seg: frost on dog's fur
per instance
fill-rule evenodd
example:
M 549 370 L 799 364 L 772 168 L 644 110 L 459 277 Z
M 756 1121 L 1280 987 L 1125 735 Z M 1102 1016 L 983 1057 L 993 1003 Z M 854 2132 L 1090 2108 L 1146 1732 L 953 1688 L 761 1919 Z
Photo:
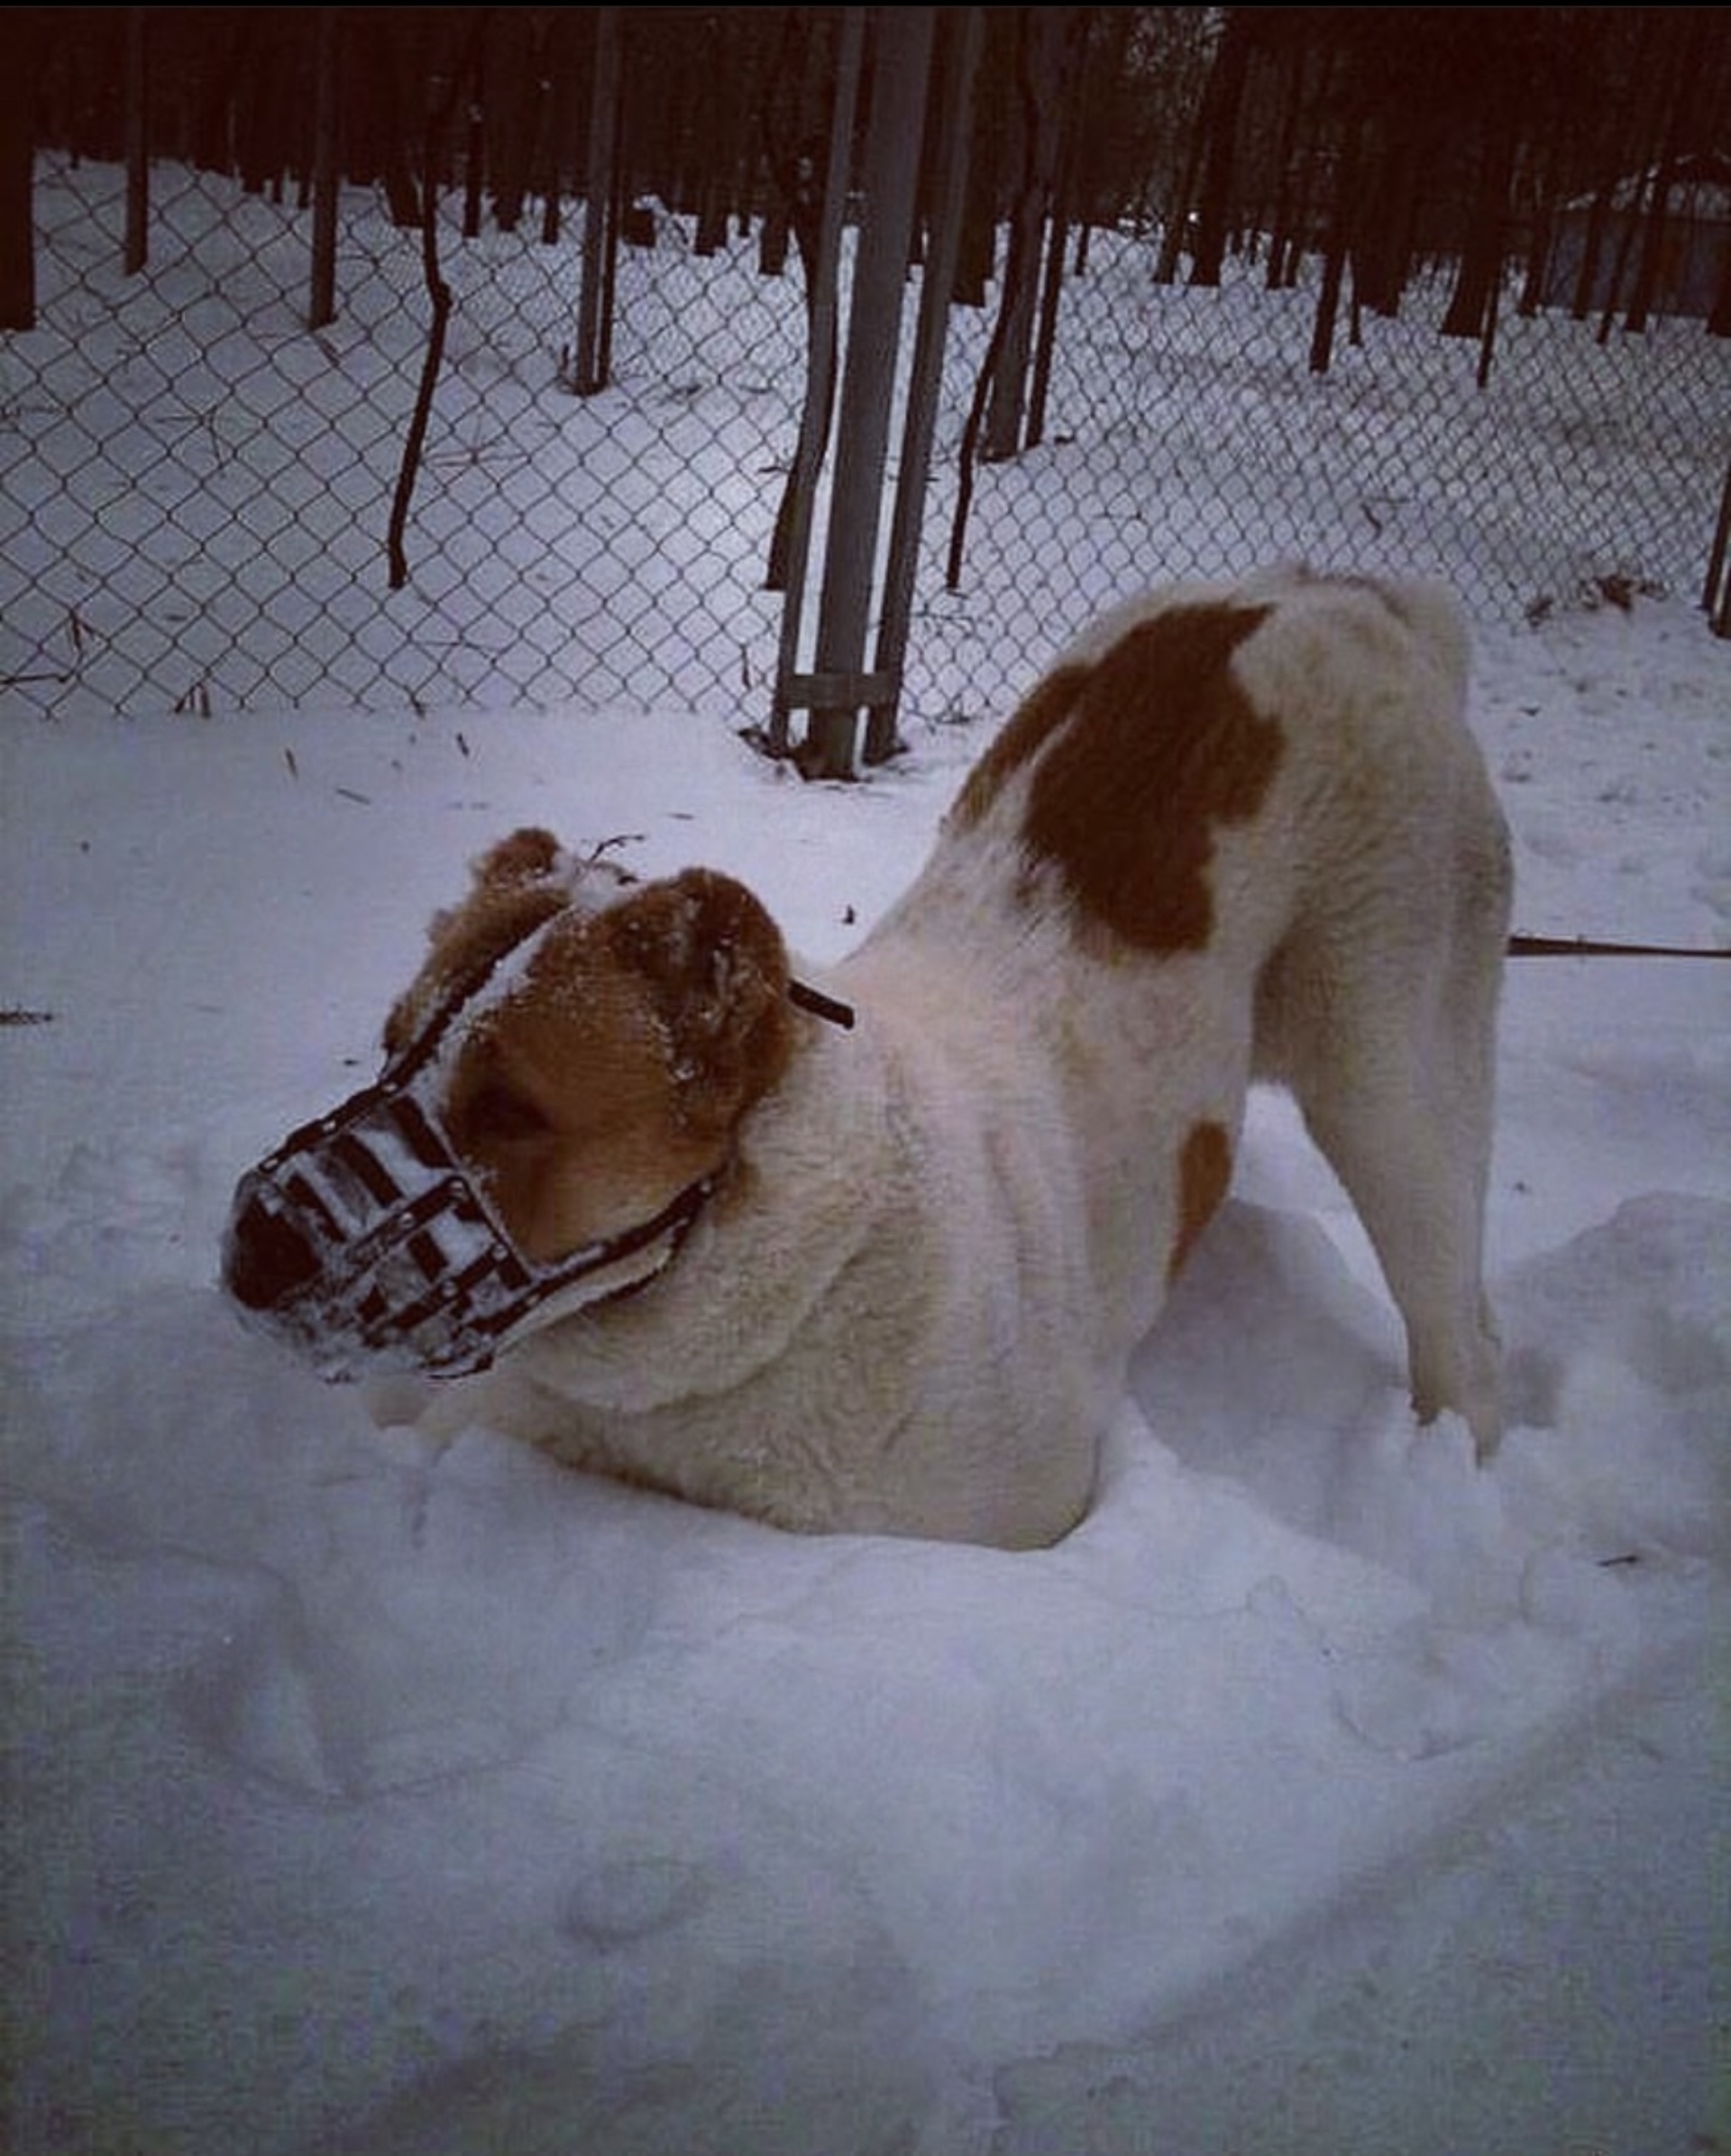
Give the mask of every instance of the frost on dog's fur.
M 516 1237 L 538 1254 L 654 1210 L 693 1174 L 716 1177 L 715 1194 L 665 1269 L 627 1296 L 545 1317 L 484 1376 L 440 1395 L 434 1427 L 487 1421 L 571 1461 L 799 1530 L 879 1530 L 1030 1547 L 1061 1536 L 1088 1506 L 1097 1441 L 1122 1397 L 1129 1356 L 1227 1189 L 1251 1079 L 1285 1082 L 1358 1207 L 1406 1324 L 1415 1410 L 1463 1415 L 1484 1450 L 1498 1435 L 1497 1352 L 1479 1281 L 1497 999 L 1510 896 L 1506 831 L 1464 717 L 1467 640 L 1453 602 L 1433 589 L 1285 574 L 1159 592 L 1095 626 L 1037 686 L 964 785 L 920 878 L 824 985 L 858 1014 L 847 1033 L 791 1005 L 781 936 L 749 891 L 705 870 L 641 886 L 608 863 L 572 862 L 548 833 L 517 833 L 481 862 L 467 899 L 435 921 L 426 966 L 387 1028 L 399 1038 L 526 927 L 531 942 L 463 1028 L 444 1076 L 447 1123 Z

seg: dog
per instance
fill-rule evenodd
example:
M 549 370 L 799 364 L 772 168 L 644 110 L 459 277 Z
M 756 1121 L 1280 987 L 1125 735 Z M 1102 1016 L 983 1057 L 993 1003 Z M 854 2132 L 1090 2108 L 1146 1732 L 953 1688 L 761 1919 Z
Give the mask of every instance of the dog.
M 814 987 L 750 891 L 703 867 L 651 882 L 524 829 L 479 861 L 466 898 L 434 920 L 422 969 L 387 1019 L 385 1078 L 242 1179 L 226 1237 L 224 1281 L 243 1309 L 341 1377 L 395 1367 L 484 1372 L 440 1389 L 429 1427 L 485 1423 L 572 1464 L 797 1530 L 881 1532 L 1027 1548 L 1059 1539 L 1089 1509 L 1099 1440 L 1123 1397 L 1129 1357 L 1229 1186 L 1251 1081 L 1285 1083 L 1360 1214 L 1405 1323 L 1416 1417 L 1461 1416 L 1484 1457 L 1500 1436 L 1497 1341 L 1480 1280 L 1497 1010 L 1512 887 L 1507 829 L 1465 716 L 1470 646 L 1460 610 L 1442 588 L 1286 571 L 1160 589 L 1101 620 L 1057 661 L 967 774 L 920 876 L 855 950 Z

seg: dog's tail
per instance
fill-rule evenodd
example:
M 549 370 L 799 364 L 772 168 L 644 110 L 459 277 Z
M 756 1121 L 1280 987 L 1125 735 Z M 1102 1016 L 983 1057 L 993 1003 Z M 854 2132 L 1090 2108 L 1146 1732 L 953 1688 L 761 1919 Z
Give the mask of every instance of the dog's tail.
M 1397 581 L 1374 580 L 1374 588 L 1388 608 L 1412 633 L 1447 686 L 1457 708 L 1465 709 L 1470 666 L 1470 635 L 1465 614 L 1451 588 L 1440 582 L 1418 579 Z
M 1455 708 L 1465 713 L 1470 666 L 1470 634 L 1467 617 L 1452 589 L 1443 582 L 1422 578 L 1398 579 L 1349 573 L 1318 572 L 1298 564 L 1280 567 L 1249 579 L 1243 591 L 1250 600 L 1265 596 L 1276 601 L 1290 591 L 1354 591 L 1373 597 L 1412 636 L 1438 676 Z

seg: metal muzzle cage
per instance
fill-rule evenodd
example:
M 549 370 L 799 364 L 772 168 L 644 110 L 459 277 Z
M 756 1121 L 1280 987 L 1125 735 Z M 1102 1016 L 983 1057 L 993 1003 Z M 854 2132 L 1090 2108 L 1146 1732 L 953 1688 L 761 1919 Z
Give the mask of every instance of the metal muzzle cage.
M 664 1244 L 666 1262 L 713 1189 L 713 1176 L 687 1186 L 655 1217 L 543 1265 L 520 1252 L 452 1145 L 439 1118 L 431 1067 L 453 1024 L 493 975 L 507 953 L 498 954 L 448 996 L 414 1041 L 370 1084 L 327 1115 L 296 1130 L 238 1182 L 223 1245 L 223 1283 L 252 1320 L 292 1343 L 330 1378 L 394 1366 L 453 1377 L 485 1368 L 508 1336 L 554 1297 Z M 625 1273 L 607 1293 L 636 1285 L 641 1273 Z
M 710 1192 L 708 1179 L 685 1189 L 655 1218 L 545 1265 L 519 1252 L 453 1149 L 435 1115 L 400 1073 L 389 1072 L 331 1114 L 298 1130 L 239 1181 L 224 1241 L 224 1278 L 230 1293 L 252 1316 L 293 1342 L 329 1377 L 394 1365 L 444 1376 L 484 1369 L 508 1335 L 555 1295 L 683 1231 Z
M 327 1115 L 296 1130 L 238 1182 L 223 1246 L 224 1285 L 253 1321 L 290 1342 L 331 1379 L 393 1366 L 452 1377 L 484 1369 L 512 1334 L 553 1300 L 588 1284 L 591 1301 L 630 1292 L 668 1264 L 717 1184 L 719 1170 L 685 1187 L 656 1215 L 545 1264 L 528 1258 L 517 1246 L 452 1144 L 440 1119 L 435 1064 L 453 1025 L 496 977 L 504 959 L 534 941 L 545 919 L 456 984 L 416 1037 L 371 1083 Z M 844 1028 L 854 1024 L 851 1008 L 797 981 L 788 992 L 801 1007 Z

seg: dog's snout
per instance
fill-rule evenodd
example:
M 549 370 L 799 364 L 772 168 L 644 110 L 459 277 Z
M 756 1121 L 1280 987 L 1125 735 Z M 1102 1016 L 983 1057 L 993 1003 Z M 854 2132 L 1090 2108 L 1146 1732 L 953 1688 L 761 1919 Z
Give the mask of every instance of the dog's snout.
M 224 1276 L 228 1292 L 244 1307 L 258 1311 L 270 1310 L 313 1280 L 320 1267 L 317 1256 L 304 1235 L 289 1221 L 254 1197 L 240 1201 L 231 1221 L 224 1248 Z

